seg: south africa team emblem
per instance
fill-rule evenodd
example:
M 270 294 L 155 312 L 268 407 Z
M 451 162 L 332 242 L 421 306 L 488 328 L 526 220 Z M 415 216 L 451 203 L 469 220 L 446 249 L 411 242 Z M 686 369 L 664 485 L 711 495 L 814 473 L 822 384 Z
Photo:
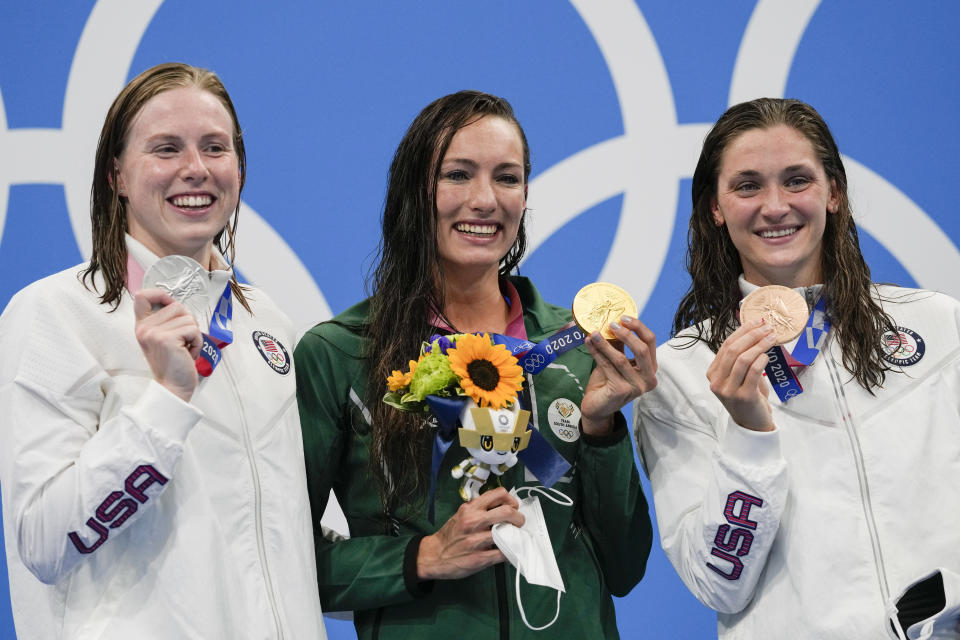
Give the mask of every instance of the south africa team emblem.
M 564 398 L 558 398 L 551 403 L 548 409 L 547 415 L 550 426 L 557 437 L 566 442 L 574 442 L 580 438 L 579 424 L 581 412 L 578 406 L 571 400 Z
M 284 346 L 271 335 L 261 331 L 254 331 L 252 335 L 253 340 L 258 350 L 269 366 L 281 375 L 286 375 L 290 370 L 290 358 L 288 353 Z
M 882 356 L 885 361 L 897 366 L 907 366 L 915 364 L 921 360 L 925 352 L 925 343 L 922 337 L 912 330 L 898 325 L 896 333 L 888 331 L 882 336 Z

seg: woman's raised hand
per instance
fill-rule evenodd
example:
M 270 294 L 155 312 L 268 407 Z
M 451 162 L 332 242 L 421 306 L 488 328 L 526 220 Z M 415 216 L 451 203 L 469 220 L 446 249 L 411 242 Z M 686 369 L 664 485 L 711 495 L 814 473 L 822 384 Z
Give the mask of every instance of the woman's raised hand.
M 202 336 L 196 321 L 186 308 L 160 289 L 143 289 L 134 295 L 135 334 L 157 382 L 188 403 L 198 383 L 198 374 L 194 362 L 202 346 Z
M 585 344 L 597 364 L 589 379 L 581 405 L 581 423 L 584 433 L 591 435 L 605 435 L 613 429 L 613 415 L 630 401 L 656 387 L 657 381 L 656 343 L 654 333 L 636 318 L 622 316 L 620 323 L 610 323 L 610 329 L 617 339 L 617 343 L 610 343 L 597 332 L 588 337 Z M 624 352 L 624 344 L 634 354 L 634 359 L 628 359 Z
M 774 429 L 770 405 L 768 400 L 769 386 L 763 378 L 763 371 L 768 362 L 767 351 L 775 344 L 773 330 L 758 320 L 740 327 L 723 342 L 706 374 L 712 391 L 722 403 L 733 420 L 742 427 L 757 431 L 770 431 Z

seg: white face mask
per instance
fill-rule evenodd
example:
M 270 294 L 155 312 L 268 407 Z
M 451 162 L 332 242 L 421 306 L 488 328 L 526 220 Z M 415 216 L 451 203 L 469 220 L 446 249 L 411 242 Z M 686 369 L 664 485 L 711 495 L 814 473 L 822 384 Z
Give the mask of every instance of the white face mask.
M 521 529 L 509 523 L 496 523 L 492 528 L 494 542 L 511 564 L 517 569 L 516 590 L 517 601 L 524 624 L 533 631 L 542 630 L 552 625 L 558 617 L 560 595 L 565 589 L 555 557 L 541 506 L 538 497 L 530 497 L 520 500 L 516 489 L 512 489 L 510 493 L 519 499 L 519 510 L 526 520 Z M 526 619 L 520 595 L 520 574 L 530 583 L 552 588 L 557 591 L 557 612 L 550 622 L 540 627 L 532 627 Z M 520 487 L 530 492 L 537 491 L 557 503 L 572 507 L 572 500 L 561 492 L 551 491 L 553 494 L 561 496 L 563 500 L 557 500 L 538 487 Z

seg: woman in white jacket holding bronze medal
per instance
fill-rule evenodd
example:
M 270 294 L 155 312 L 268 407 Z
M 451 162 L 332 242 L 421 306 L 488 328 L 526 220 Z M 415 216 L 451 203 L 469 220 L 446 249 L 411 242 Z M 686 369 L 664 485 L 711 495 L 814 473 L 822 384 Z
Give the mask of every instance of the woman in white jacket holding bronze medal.
M 163 64 L 142 72 L 119 94 L 107 114 L 97 152 L 91 203 L 93 250 L 91 261 L 33 283 L 14 297 L 0 319 L 0 483 L 13 612 L 18 635 L 25 638 L 322 638 L 325 634 L 319 605 L 291 354 L 295 337 L 290 322 L 261 291 L 239 285 L 224 252 L 233 260 L 233 240 L 245 170 L 243 140 L 233 104 L 215 73 L 181 64 Z
M 960 306 L 955 300 L 937 293 L 873 284 L 859 247 L 842 159 L 827 125 L 812 107 L 796 100 L 760 99 L 731 107 L 707 135 L 694 177 L 687 266 L 693 281 L 676 314 L 672 339 L 658 349 L 658 387 L 635 402 L 635 427 L 642 459 L 653 487 L 662 545 L 684 582 L 703 603 L 717 611 L 721 638 L 824 638 L 937 637 L 956 626 L 960 602 L 960 548 L 956 543 L 960 520 Z

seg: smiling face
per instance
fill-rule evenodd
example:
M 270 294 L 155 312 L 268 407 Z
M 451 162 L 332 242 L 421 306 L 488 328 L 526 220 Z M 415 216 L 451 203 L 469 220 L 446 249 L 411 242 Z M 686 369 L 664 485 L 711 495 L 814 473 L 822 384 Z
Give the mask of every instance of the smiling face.
M 182 87 L 163 92 L 148 100 L 132 122 L 122 152 L 116 162 L 116 186 L 126 202 L 128 232 L 158 256 L 183 255 L 193 258 L 206 267 L 210 264 L 214 237 L 226 226 L 238 203 L 240 184 L 238 157 L 233 145 L 234 128 L 232 119 L 224 105 L 213 94 L 195 87 Z
M 520 409 L 518 401 L 511 406 L 498 409 L 488 408 L 478 408 L 475 402 L 467 401 L 460 413 L 460 421 L 461 425 L 460 442 L 475 461 L 494 465 L 505 464 L 512 467 L 518 461 L 518 451 L 526 448 L 529 440 L 526 427 L 529 416 L 529 412 Z M 476 440 L 471 447 L 469 431 L 479 432 L 479 436 L 473 436 Z
M 437 224 L 437 241 L 444 272 L 449 275 L 463 274 L 473 277 L 497 273 L 500 261 L 514 243 L 525 207 L 526 193 L 523 146 L 516 126 L 502 117 L 486 116 L 456 131 L 441 163 L 436 192 Z
M 750 129 L 733 140 L 722 153 L 716 195 L 711 207 L 715 223 L 726 226 L 740 257 L 745 278 L 755 285 L 776 284 L 791 287 L 807 286 L 821 282 L 821 249 L 827 214 L 837 212 L 838 203 L 835 186 L 828 179 L 810 141 L 795 129 L 785 124 L 764 129 Z

